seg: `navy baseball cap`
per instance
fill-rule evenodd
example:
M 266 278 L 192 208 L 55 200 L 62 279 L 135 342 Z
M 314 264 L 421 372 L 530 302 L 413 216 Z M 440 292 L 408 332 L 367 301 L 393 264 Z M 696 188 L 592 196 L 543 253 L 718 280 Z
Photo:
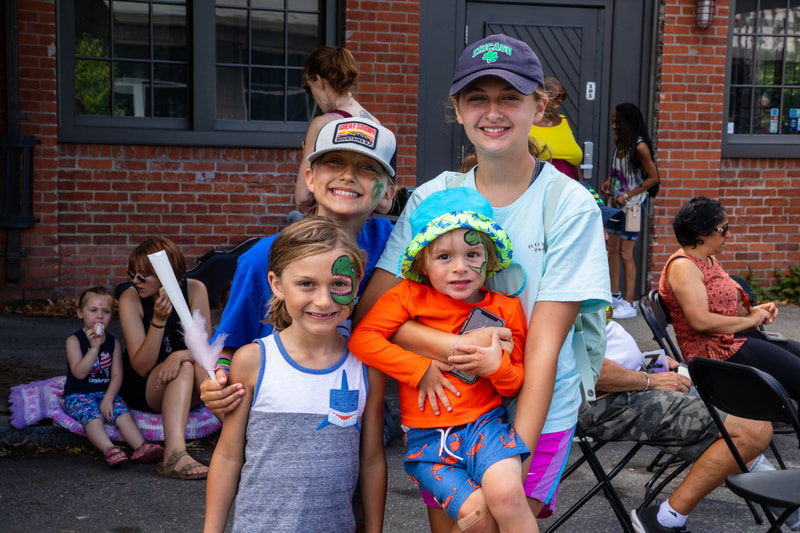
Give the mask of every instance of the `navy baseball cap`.
M 541 63 L 536 55 L 527 44 L 517 39 L 501 34 L 495 34 L 471 44 L 463 51 L 457 63 L 449 94 L 454 96 L 471 82 L 479 78 L 487 76 L 496 76 L 506 81 L 522 94 L 532 94 L 538 86 L 544 87 L 544 77 Z

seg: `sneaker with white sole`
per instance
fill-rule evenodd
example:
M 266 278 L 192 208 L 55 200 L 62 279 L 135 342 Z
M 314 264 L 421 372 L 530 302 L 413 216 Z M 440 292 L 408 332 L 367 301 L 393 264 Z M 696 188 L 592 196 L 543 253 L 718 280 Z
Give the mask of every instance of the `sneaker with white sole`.
M 618 319 L 622 319 L 633 318 L 637 316 L 637 311 L 635 305 L 628 302 L 624 300 L 621 300 L 618 305 L 614 306 L 613 314 L 613 318 Z
M 633 527 L 636 533 L 689 533 L 685 526 L 677 527 L 668 527 L 661 525 L 658 521 L 657 517 L 659 510 L 659 505 L 651 505 L 639 511 L 635 509 L 630 512 Z

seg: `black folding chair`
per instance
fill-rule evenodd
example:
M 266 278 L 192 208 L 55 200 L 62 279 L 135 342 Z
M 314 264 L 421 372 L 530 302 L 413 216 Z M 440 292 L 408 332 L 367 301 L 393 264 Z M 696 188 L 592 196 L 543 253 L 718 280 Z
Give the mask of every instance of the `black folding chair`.
M 238 258 L 258 242 L 259 238 L 253 237 L 244 241 L 228 251 L 216 250 L 210 250 L 198 259 L 197 263 L 187 270 L 185 274 L 186 278 L 198 279 L 204 283 L 207 289 L 210 307 L 215 309 L 225 298 L 224 292 L 234 276 Z
M 646 295 L 641 298 L 639 308 L 653 335 L 654 340 L 658 343 L 659 347 L 664 350 L 667 355 L 680 362 L 683 362 L 681 354 L 671 337 L 667 328 L 670 322 L 669 316 L 657 289 L 653 289 Z
M 563 472 L 562 482 L 586 462 L 595 476 L 597 483 L 562 514 L 546 529 L 545 533 L 553 532 L 562 525 L 596 494 L 602 490 L 624 531 L 632 533 L 633 529 L 630 517 L 611 482 L 638 453 L 644 444 L 636 442 L 620 461 L 607 471 L 603 467 L 596 453 L 610 441 L 602 441 L 586 435 L 578 424 L 576 428 L 575 436 L 582 455 Z M 645 485 L 645 495 L 637 509 L 641 510 L 652 502 L 664 487 L 685 469 L 690 463 L 672 455 L 668 461 L 659 462 L 659 458 L 665 453 L 661 451 L 646 469 L 652 472 L 655 466 L 659 468 Z M 661 476 L 668 472 L 671 467 L 672 469 L 662 481 L 658 481 Z
M 545 533 L 553 532 L 563 524 L 598 492 L 602 490 L 613 510 L 622 528 L 627 533 L 634 532 L 631 520 L 627 512 L 611 482 L 614 477 L 619 473 L 636 454 L 643 445 L 638 443 L 634 445 L 631 449 L 609 472 L 605 471 L 596 454 L 598 450 L 607 443 L 603 441 L 596 441 L 585 435 L 578 425 L 575 431 L 575 437 L 582 453 L 581 457 L 563 472 L 561 483 L 582 465 L 587 462 L 598 482 L 575 503 L 563 513 L 546 529 Z
M 786 423 L 794 429 L 800 447 L 800 422 L 797 411 L 785 390 L 774 377 L 754 367 L 704 358 L 695 357 L 688 364 L 690 376 L 743 474 L 729 475 L 725 483 L 732 491 L 746 500 L 758 523 L 762 523 L 750 501 L 761 505 L 772 526 L 771 531 L 778 531 L 781 524 L 800 504 L 800 469 L 749 473 L 748 469 L 714 407 L 740 418 Z M 776 520 L 767 506 L 788 507 L 787 511 Z

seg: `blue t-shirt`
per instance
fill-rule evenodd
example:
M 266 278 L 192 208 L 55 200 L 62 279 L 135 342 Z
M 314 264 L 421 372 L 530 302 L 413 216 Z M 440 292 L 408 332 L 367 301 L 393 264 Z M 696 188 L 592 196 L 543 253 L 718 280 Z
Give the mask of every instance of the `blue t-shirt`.
M 239 257 L 228 301 L 226 305 L 219 325 L 212 340 L 221 334 L 228 334 L 223 345 L 235 349 L 271 334 L 273 330 L 272 324 L 264 323 L 272 293 L 268 280 L 269 252 L 277 235 L 263 238 L 249 250 Z M 387 219 L 375 217 L 366 220 L 358 235 L 358 246 L 368 254 L 363 278 L 358 290 L 359 297 L 370 278 L 392 229 L 392 223 Z M 346 328 L 349 333 L 349 320 Z

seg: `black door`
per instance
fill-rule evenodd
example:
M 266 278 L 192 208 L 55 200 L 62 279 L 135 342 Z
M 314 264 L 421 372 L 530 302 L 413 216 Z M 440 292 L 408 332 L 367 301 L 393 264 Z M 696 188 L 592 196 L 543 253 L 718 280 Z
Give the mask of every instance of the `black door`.
M 593 170 L 590 182 L 596 185 L 600 176 L 597 164 L 603 158 L 599 157 L 608 135 L 604 118 L 609 113 L 602 103 L 607 101 L 608 71 L 610 48 L 604 41 L 604 28 L 605 10 L 602 6 L 586 7 L 539 6 L 489 2 L 468 2 L 466 6 L 466 18 L 465 45 L 492 34 L 502 33 L 526 42 L 536 53 L 542 63 L 544 74 L 556 77 L 562 84 L 568 95 L 560 110 L 566 116 L 579 144 L 585 152 L 592 151 L 593 169 L 585 169 L 584 173 Z M 461 143 L 469 142 L 461 132 L 454 140 L 459 152 Z M 590 150 L 586 142 L 593 144 Z

